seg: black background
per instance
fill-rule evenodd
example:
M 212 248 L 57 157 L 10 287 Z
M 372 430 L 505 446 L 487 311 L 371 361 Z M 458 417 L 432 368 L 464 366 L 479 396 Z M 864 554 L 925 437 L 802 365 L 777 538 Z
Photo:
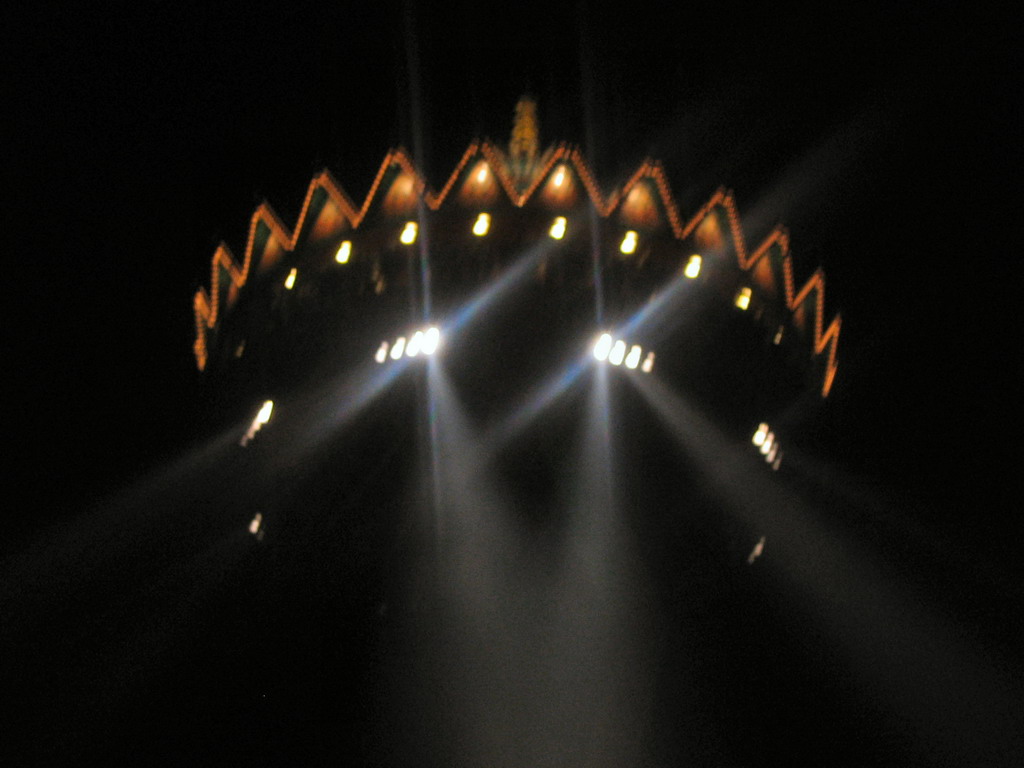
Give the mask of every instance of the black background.
M 955 619 L 1010 648 L 1018 647 L 1021 582 L 1017 551 L 1017 401 L 1019 250 L 1019 108 L 1015 102 L 1015 20 L 949 3 L 897 9 L 882 5 L 805 8 L 637 4 L 606 10 L 563 6 L 545 11 L 449 2 L 445 10 L 303 2 L 284 5 L 110 2 L 38 7 L 5 26 L 5 163 L 13 173 L 5 187 L 5 377 L 15 385 L 6 406 L 8 484 L 3 548 L 13 563 L 6 578 L 15 606 L 26 590 L 19 574 L 47 569 L 32 561 L 42 542 L 88 520 L 104 500 L 211 434 L 192 351 L 192 293 L 209 279 L 209 258 L 222 239 L 240 256 L 251 211 L 265 197 L 292 226 L 311 175 L 326 166 L 358 202 L 387 150 L 420 137 L 425 176 L 439 187 L 474 136 L 507 140 L 515 100 L 527 90 L 538 98 L 542 145 L 565 139 L 586 146 L 605 189 L 622 182 L 647 155 L 662 160 L 684 216 L 722 184 L 735 190 L 749 244 L 781 220 L 789 227 L 800 280 L 820 264 L 827 276 L 827 314 L 843 313 L 837 382 L 813 436 L 825 462 L 959 556 L 943 576 L 945 585 L 972 571 L 960 600 L 1001 608 Z M 4 659 L 31 652 L 19 634 Z

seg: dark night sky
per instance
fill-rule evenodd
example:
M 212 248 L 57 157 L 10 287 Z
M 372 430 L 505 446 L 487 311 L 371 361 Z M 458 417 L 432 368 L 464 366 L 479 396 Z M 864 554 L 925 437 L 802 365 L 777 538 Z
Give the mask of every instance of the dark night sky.
M 992 436 L 1003 420 L 1010 341 L 999 320 L 1013 280 L 1013 260 L 1003 257 L 1017 233 L 1007 190 L 1018 149 L 1014 146 L 1007 27 L 994 18 L 961 18 L 956 8 L 823 12 L 706 10 L 666 23 L 663 11 L 591 13 L 583 24 L 568 10 L 536 18 L 499 13 L 493 18 L 461 3 L 418 22 L 424 161 L 429 178 L 440 183 L 473 136 L 507 137 L 513 101 L 527 88 L 540 99 L 543 140 L 586 142 L 607 188 L 620 181 L 648 154 L 664 161 L 682 210 L 692 211 L 721 183 L 735 189 L 752 242 L 778 220 L 788 224 L 804 275 L 820 263 L 828 276 L 829 311 L 843 312 L 842 364 L 834 411 L 857 466 L 892 480 L 908 472 L 918 489 L 936 477 L 999 476 L 1004 467 Z M 62 500 L 125 481 L 143 464 L 195 435 L 188 406 L 193 385 L 190 302 L 219 240 L 242 251 L 248 215 L 264 197 L 293 224 L 310 176 L 326 165 L 358 200 L 388 147 L 412 143 L 402 14 L 379 10 L 355 20 L 341 6 L 293 4 L 286 10 L 182 3 L 155 6 L 100 4 L 37 11 L 7 53 L 15 78 L 8 153 L 16 170 L 15 227 L 28 241 L 10 311 L 14 366 L 33 424 L 22 439 L 23 474 Z M 46 482 L 58 455 L 71 484 Z M 875 443 L 875 424 L 888 426 L 887 439 Z
M 1007 422 L 1016 409 L 1019 322 L 1005 307 L 1016 303 L 1020 217 L 1016 210 L 1021 128 L 1011 75 L 1019 66 L 1012 21 L 949 2 L 904 9 L 857 3 L 805 11 L 772 4 L 756 12 L 726 5 L 626 4 L 612 12 L 491 8 L 458 1 L 438 15 L 416 12 L 424 165 L 429 179 L 440 185 L 472 137 L 507 138 L 516 97 L 528 89 L 539 101 L 542 143 L 566 140 L 587 145 L 606 190 L 622 180 L 647 155 L 662 159 L 684 215 L 696 208 L 721 184 L 734 188 L 750 243 L 780 220 L 788 225 L 802 277 L 820 263 L 828 278 L 829 313 L 843 313 L 839 376 L 816 436 L 826 459 L 939 536 L 996 568 L 1001 600 L 1022 595 L 1014 538 L 1016 438 Z M 90 3 L 36 8 L 8 28 L 4 49 L 6 162 L 15 172 L 7 187 L 5 346 L 16 399 L 8 403 L 8 535 L 0 552 L 89 514 L 90 506 L 207 435 L 191 349 L 193 291 L 208 280 L 210 255 L 222 238 L 240 255 L 251 210 L 265 197 L 291 226 L 311 175 L 326 165 L 358 201 L 388 148 L 413 141 L 405 20 L 396 5 L 369 10 L 339 3 L 295 1 L 281 7 L 187 1 L 172 3 Z

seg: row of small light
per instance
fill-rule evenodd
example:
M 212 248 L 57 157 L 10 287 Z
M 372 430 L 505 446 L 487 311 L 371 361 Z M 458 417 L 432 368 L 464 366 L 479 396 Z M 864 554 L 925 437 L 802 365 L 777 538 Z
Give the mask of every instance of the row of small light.
M 433 325 L 424 329 L 417 330 L 408 337 L 400 336 L 391 343 L 386 340 L 382 341 L 374 356 L 375 361 L 380 364 L 385 363 L 389 357 L 394 361 L 404 357 L 414 358 L 420 355 L 427 356 L 433 355 L 440 345 L 440 330 Z
M 474 222 L 471 232 L 479 238 L 488 235 L 491 222 L 491 214 L 484 212 L 480 212 Z M 619 247 L 621 252 L 627 256 L 635 252 L 640 238 L 636 231 L 630 230 L 625 233 Z M 413 245 L 418 237 L 418 224 L 414 221 L 407 221 L 398 238 L 403 245 Z M 568 221 L 563 215 L 554 218 L 548 232 L 551 239 L 562 240 L 567 232 Z M 683 273 L 687 278 L 694 279 L 700 274 L 702 259 L 700 255 L 694 254 L 689 257 Z M 335 261 L 339 264 L 347 264 L 350 260 L 353 246 L 351 240 L 345 240 L 340 243 L 335 255 Z M 746 309 L 749 304 L 750 288 L 742 288 L 735 300 L 736 306 Z M 286 290 L 292 290 L 296 283 L 298 272 L 297 268 L 291 268 L 283 283 Z
M 779 442 L 777 438 L 766 423 L 761 422 L 752 437 L 752 444 L 757 447 L 767 463 L 771 466 L 773 470 L 778 470 L 782 459 L 782 453 Z
M 656 354 L 650 350 L 644 358 L 642 346 L 635 344 L 629 347 L 623 339 L 615 339 L 608 333 L 602 333 L 595 342 L 592 349 L 593 356 L 600 362 L 608 362 L 616 366 L 624 365 L 630 369 L 640 368 L 644 373 L 650 373 L 653 368 Z

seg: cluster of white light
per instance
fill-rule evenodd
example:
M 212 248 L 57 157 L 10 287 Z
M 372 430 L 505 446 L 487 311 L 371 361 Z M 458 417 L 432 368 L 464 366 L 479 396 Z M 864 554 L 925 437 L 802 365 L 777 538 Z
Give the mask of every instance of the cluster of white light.
M 753 445 L 757 447 L 767 463 L 772 466 L 772 470 L 778 470 L 782 459 L 782 452 L 777 438 L 766 423 L 760 423 L 752 438 Z
M 297 268 L 292 268 L 286 278 L 284 283 L 284 287 L 288 290 L 292 290 L 295 284 L 297 276 Z
M 420 355 L 429 356 L 435 353 L 440 344 L 440 330 L 433 325 L 424 329 L 417 330 L 408 337 L 400 336 L 391 343 L 386 340 L 381 342 L 374 356 L 376 363 L 383 364 L 387 359 L 398 360 L 404 356 L 412 358 Z
M 744 286 L 739 289 L 734 298 L 734 303 L 736 307 L 742 310 L 747 310 L 749 307 L 752 294 L 751 288 Z
M 340 264 L 347 264 L 350 258 L 352 249 L 352 244 L 350 240 L 344 240 L 340 244 L 335 256 L 335 261 Z
M 555 218 L 550 228 L 549 233 L 550 237 L 554 239 L 559 240 L 563 238 L 566 232 L 567 226 L 567 218 L 560 216 Z
M 245 446 L 250 442 L 258 431 L 270 420 L 274 405 L 272 400 L 266 400 L 263 404 L 251 423 L 247 431 L 240 441 L 240 445 Z
M 620 251 L 624 254 L 629 255 L 634 253 L 636 249 L 638 240 L 638 236 L 637 232 L 631 230 L 626 232 L 620 245 Z
M 623 339 L 615 339 L 608 333 L 602 333 L 593 345 L 592 352 L 595 359 L 602 362 L 606 361 L 616 366 L 623 365 L 630 369 L 640 368 L 644 373 L 650 373 L 654 366 L 655 355 L 654 351 L 648 351 L 646 357 L 643 356 L 643 350 L 641 346 L 635 344 L 629 347 Z

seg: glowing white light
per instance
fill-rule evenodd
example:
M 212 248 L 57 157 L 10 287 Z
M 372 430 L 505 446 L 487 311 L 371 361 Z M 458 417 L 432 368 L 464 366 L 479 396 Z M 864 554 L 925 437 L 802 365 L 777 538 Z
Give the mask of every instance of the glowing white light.
M 400 237 L 401 243 L 408 245 L 413 244 L 416 240 L 418 230 L 418 226 L 416 222 L 410 221 L 405 224 L 405 226 Z
M 611 335 L 607 333 L 602 333 L 595 343 L 593 349 L 593 355 L 597 360 L 602 361 L 607 359 L 612 347 L 613 341 Z
M 266 400 L 251 423 L 247 431 L 238 443 L 245 448 L 262 426 L 269 422 L 273 408 L 273 401 Z
M 698 254 L 692 254 L 689 258 L 684 271 L 684 274 L 687 278 L 692 279 L 696 278 L 700 273 L 702 262 L 702 257 Z
M 259 532 L 262 520 L 262 516 L 261 513 L 256 513 L 249 525 L 249 532 L 255 535 Z
M 295 284 L 297 275 L 297 268 L 292 268 L 289 273 L 284 283 L 284 287 L 288 290 L 292 290 Z
M 340 264 L 344 264 L 348 263 L 351 254 L 352 244 L 350 240 L 344 240 L 340 245 L 335 256 L 335 261 Z
M 777 331 L 774 337 L 774 344 L 777 345 L 781 343 L 783 336 L 784 330 L 783 326 L 779 326 Z
M 375 354 L 374 358 L 376 362 L 381 364 L 385 362 L 387 356 L 389 345 L 388 341 L 382 341 Z
M 476 177 L 477 182 L 482 183 L 486 181 L 488 174 L 488 170 L 487 165 L 482 163 L 479 168 L 477 172 Z
M 772 432 L 768 432 L 766 437 L 764 441 L 760 447 L 760 451 L 763 455 L 767 455 L 771 450 L 775 440 L 775 436 Z
M 416 357 L 421 350 L 424 337 L 423 331 L 416 331 L 411 337 L 406 347 L 405 354 L 409 357 Z
M 480 213 L 475 222 L 472 231 L 474 235 L 483 237 L 482 236 L 486 235 L 489 229 L 491 218 L 488 213 Z
M 626 343 L 622 340 L 617 340 L 614 344 L 609 355 L 609 362 L 617 366 L 622 363 L 626 352 Z
M 752 443 L 756 446 L 761 446 L 764 442 L 767 436 L 769 428 L 766 423 L 760 423 L 752 438 Z
M 637 245 L 637 233 L 634 231 L 627 231 L 620 245 L 620 251 L 624 254 L 628 255 L 635 252 Z
M 748 309 L 752 293 L 751 288 L 747 287 L 742 287 L 737 293 L 734 300 L 735 306 L 742 310 Z
M 404 336 L 400 336 L 395 342 L 391 350 L 390 357 L 394 360 L 401 358 L 405 348 L 406 340 Z
M 423 354 L 428 355 L 432 355 L 438 348 L 440 341 L 440 333 L 438 328 L 432 326 L 425 331 L 423 336 L 422 349 Z
M 642 352 L 640 345 L 634 345 L 625 359 L 625 364 L 628 369 L 636 369 L 639 365 Z
M 641 370 L 645 373 L 650 373 L 653 368 L 654 363 L 655 359 L 655 353 L 652 351 L 648 353 L 641 366 Z
M 755 545 L 748 557 L 747 564 L 752 564 L 763 553 L 766 537 L 763 535 Z
M 556 188 L 562 186 L 565 180 L 565 171 L 563 167 L 560 167 L 553 178 L 553 184 Z
M 768 453 L 765 458 L 766 462 L 770 464 L 774 462 L 778 453 L 778 444 L 779 443 L 775 442 Z
M 261 426 L 269 422 L 274 406 L 273 401 L 267 399 L 262 406 L 256 417 L 255 422 Z
M 556 217 L 549 231 L 550 237 L 554 239 L 559 240 L 563 238 L 566 232 L 567 222 L 566 217 Z

